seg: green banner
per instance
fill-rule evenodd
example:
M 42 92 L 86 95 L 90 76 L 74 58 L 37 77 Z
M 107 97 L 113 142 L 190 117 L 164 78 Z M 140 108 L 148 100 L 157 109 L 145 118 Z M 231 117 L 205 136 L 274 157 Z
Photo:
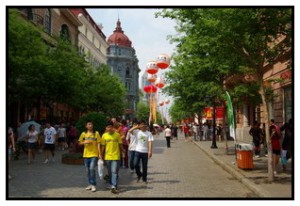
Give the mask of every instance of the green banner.
M 236 139 L 235 132 L 234 116 L 233 107 L 232 103 L 231 98 L 228 92 L 226 90 L 226 103 L 228 114 L 229 126 L 230 136 L 235 139 Z

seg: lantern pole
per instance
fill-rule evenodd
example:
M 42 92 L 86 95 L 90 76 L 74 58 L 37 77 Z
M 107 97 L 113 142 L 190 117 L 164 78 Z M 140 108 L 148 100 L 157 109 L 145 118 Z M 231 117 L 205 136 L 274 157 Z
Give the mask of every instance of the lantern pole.
M 213 135 L 211 149 L 216 149 L 218 148 L 216 144 L 216 100 L 214 95 L 213 100 Z

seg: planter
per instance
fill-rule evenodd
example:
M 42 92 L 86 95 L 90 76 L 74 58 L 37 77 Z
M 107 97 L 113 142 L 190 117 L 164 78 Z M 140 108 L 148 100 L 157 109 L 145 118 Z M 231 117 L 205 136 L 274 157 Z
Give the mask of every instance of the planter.
M 84 163 L 84 159 L 82 158 L 82 154 L 76 153 L 65 153 L 67 154 L 63 154 L 62 157 L 62 163 L 66 164 L 77 165 L 83 165 Z

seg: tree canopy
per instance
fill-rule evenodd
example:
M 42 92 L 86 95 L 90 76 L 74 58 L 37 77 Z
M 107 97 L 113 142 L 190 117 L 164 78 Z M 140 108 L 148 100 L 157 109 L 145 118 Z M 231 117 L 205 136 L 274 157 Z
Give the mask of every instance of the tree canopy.
M 207 98 L 213 95 L 222 99 L 224 82 L 230 76 L 246 74 L 253 74 L 256 79 L 261 79 L 264 71 L 263 66 L 267 63 L 272 64 L 278 56 L 286 52 L 291 44 L 291 9 L 287 7 L 279 8 L 188 8 L 164 9 L 156 14 L 168 18 L 174 19 L 177 23 L 176 29 L 178 34 L 170 37 L 171 43 L 175 43 L 177 47 L 176 53 L 173 56 L 173 64 L 170 71 L 167 75 L 169 83 L 165 90 L 169 94 L 175 97 L 176 101 L 180 101 L 180 105 L 186 110 L 195 112 L 201 110 Z M 262 81 L 248 83 L 242 82 L 243 86 L 237 84 L 230 88 L 231 92 L 236 100 L 245 99 L 249 101 L 261 102 L 258 92 Z M 273 42 L 283 37 L 281 43 L 274 44 Z
M 8 96 L 8 104 L 16 102 L 20 102 L 25 105 L 35 105 L 42 100 L 46 105 L 54 102 L 67 104 L 81 111 L 95 111 L 102 112 L 108 115 L 115 116 L 123 114 L 125 105 L 124 104 L 125 95 L 126 91 L 125 86 L 117 76 L 113 74 L 107 65 L 102 65 L 98 68 L 94 68 L 84 60 L 84 57 L 79 55 L 76 46 L 72 46 L 70 42 L 63 38 L 49 37 L 55 42 L 54 45 L 43 38 L 43 31 L 32 23 L 23 18 L 17 10 L 9 9 L 8 28 L 8 82 L 7 86 Z

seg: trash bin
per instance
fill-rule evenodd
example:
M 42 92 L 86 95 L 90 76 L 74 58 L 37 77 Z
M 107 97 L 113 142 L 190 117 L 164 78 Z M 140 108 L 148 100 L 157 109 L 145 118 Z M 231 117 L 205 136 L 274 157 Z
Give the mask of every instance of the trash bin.
M 237 166 L 242 169 L 253 169 L 253 152 L 252 145 L 250 144 L 238 144 L 236 145 L 237 153 Z

